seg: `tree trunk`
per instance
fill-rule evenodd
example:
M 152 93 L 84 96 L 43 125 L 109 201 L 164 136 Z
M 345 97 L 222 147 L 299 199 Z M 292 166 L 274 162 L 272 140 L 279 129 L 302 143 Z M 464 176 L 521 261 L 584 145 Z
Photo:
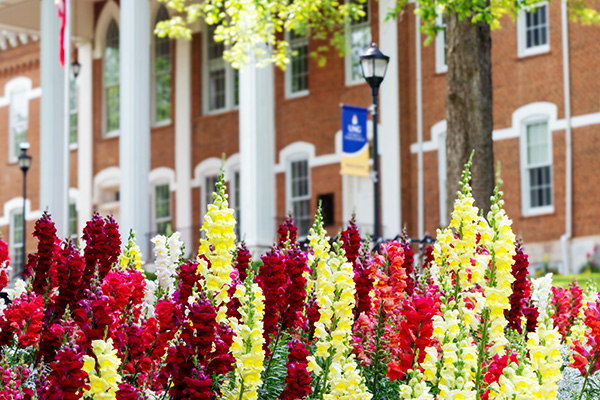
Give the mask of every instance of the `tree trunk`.
M 447 213 L 450 214 L 453 210 L 462 170 L 472 151 L 475 150 L 471 171 L 472 177 L 471 183 L 475 205 L 487 215 L 491 205 L 490 197 L 492 196 L 495 182 L 492 134 L 493 129 L 491 51 L 491 36 L 490 27 L 487 23 L 481 22 L 474 24 L 467 18 L 461 21 L 456 13 L 446 15 L 446 31 L 448 74 L 448 89 L 446 115 L 447 125 L 446 145 L 447 157 Z

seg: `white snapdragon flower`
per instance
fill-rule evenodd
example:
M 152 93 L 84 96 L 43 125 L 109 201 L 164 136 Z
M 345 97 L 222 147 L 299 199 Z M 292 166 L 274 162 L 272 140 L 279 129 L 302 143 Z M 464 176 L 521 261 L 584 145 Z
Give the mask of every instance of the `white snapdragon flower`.
M 532 292 L 531 297 L 538 309 L 539 313 L 539 320 L 544 321 L 546 317 L 551 294 L 553 273 L 549 273 L 542 277 L 532 280 Z
M 156 288 L 156 284 L 154 281 L 146 279 L 145 282 L 146 284 L 145 289 L 144 302 L 143 307 L 144 311 L 143 313 L 148 317 L 154 317 L 154 303 L 156 299 L 155 294 Z

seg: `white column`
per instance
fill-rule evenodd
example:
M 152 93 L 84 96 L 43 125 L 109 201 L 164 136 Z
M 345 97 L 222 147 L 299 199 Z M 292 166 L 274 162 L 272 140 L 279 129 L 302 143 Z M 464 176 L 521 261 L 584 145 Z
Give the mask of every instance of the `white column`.
M 58 235 L 66 237 L 68 233 L 68 188 L 64 177 L 68 175 L 64 161 L 69 155 L 69 146 L 67 137 L 64 133 L 65 104 L 63 100 L 65 95 L 64 73 L 59 60 L 59 31 L 60 25 L 54 0 L 41 0 L 41 86 L 42 90 L 40 124 L 40 148 L 39 161 L 32 160 L 40 163 L 40 209 L 49 211 L 56 225 Z
M 248 248 L 256 254 L 269 248 L 275 238 L 275 177 L 273 169 L 275 158 L 274 88 L 274 76 L 272 64 L 263 68 L 258 68 L 255 63 L 251 62 L 240 71 L 240 92 L 239 123 L 241 214 L 240 228 L 241 236 L 246 242 Z
M 78 78 L 78 125 L 77 129 L 78 135 L 78 148 L 77 152 L 78 178 L 77 184 L 79 196 L 78 201 L 78 232 L 81 234 L 86 223 L 92 216 L 92 206 L 93 158 L 92 145 L 93 141 L 92 122 L 92 67 L 93 63 L 92 52 L 92 43 L 89 41 L 81 43 L 78 47 L 78 60 L 82 66 Z
M 150 136 L 150 94 L 149 90 L 150 78 L 150 18 L 149 14 L 150 2 L 146 0 L 121 2 L 120 21 L 120 165 L 121 172 L 120 195 L 120 217 L 122 240 L 126 240 L 130 229 L 135 230 L 141 251 L 147 258 L 149 254 L 149 227 L 150 213 L 149 200 Z
M 186 39 L 178 39 L 176 43 L 175 98 L 175 149 L 176 189 L 176 225 L 187 248 L 193 249 L 191 228 L 192 222 L 191 191 L 191 88 L 191 42 Z
M 388 9 L 395 8 L 395 0 L 379 0 L 379 49 L 390 58 L 385 78 L 380 87 L 380 128 L 379 132 L 380 142 L 386 144 L 379 148 L 381 159 L 380 171 L 381 179 L 382 224 L 384 237 L 391 238 L 398 234 L 402 228 L 401 221 L 401 177 L 399 101 L 398 56 L 398 43 L 397 20 L 393 19 L 385 21 Z

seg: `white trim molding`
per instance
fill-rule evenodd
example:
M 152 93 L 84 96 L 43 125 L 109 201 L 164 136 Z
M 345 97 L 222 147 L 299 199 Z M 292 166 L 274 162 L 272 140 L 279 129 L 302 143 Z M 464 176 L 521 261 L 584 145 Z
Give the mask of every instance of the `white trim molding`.
M 543 1 L 520 10 L 517 16 L 517 43 L 518 57 L 521 58 L 539 54 L 550 52 L 550 37 L 549 2 Z M 545 22 L 542 24 L 539 20 L 536 28 L 545 31 L 545 43 L 528 47 L 527 46 L 527 13 L 536 14 L 538 18 L 541 17 L 545 18 Z M 544 7 L 539 14 L 537 12 L 541 7 Z
M 114 0 L 109 0 L 105 5 L 97 21 L 94 34 L 94 40 L 93 59 L 99 59 L 103 58 L 105 45 L 106 33 L 111 20 L 114 19 L 120 28 L 120 11 L 119 7 Z
M 158 167 L 150 171 L 149 176 L 149 183 L 153 186 L 164 184 L 169 184 L 169 190 L 172 192 L 176 191 L 177 187 L 175 176 L 176 176 L 175 172 L 173 169 L 166 167 Z
M 345 28 L 346 30 L 346 47 L 351 50 L 344 56 L 345 78 L 345 86 L 351 86 L 366 83 L 361 76 L 354 78 L 353 73 L 353 56 L 359 56 L 365 53 L 369 48 L 371 44 L 373 35 L 371 26 L 372 8 L 370 0 L 366 0 L 362 5 L 366 9 L 367 17 L 366 21 L 361 19 L 348 23 Z M 361 32 L 368 30 L 368 39 L 363 43 L 353 43 L 353 31 Z M 361 44 L 365 44 L 366 48 L 359 48 Z M 366 38 L 360 38 L 364 40 Z
M 22 211 L 23 207 L 23 197 L 15 197 L 4 203 L 3 208 L 3 214 L 0 218 L 0 226 L 8 226 L 10 223 L 10 216 L 13 211 L 16 210 Z M 41 210 L 31 210 L 31 203 L 30 199 L 26 199 L 25 204 L 25 218 L 27 221 L 36 220 L 42 217 L 43 214 Z
M 531 104 L 520 108 L 513 113 L 513 127 L 518 127 L 519 133 L 520 172 L 521 182 L 521 194 L 522 216 L 535 216 L 552 213 L 554 212 L 553 158 L 552 151 L 552 126 L 556 124 L 556 120 L 557 106 L 551 103 L 540 103 Z M 529 145 L 527 135 L 527 130 L 529 126 L 538 124 L 546 124 L 547 146 L 547 161 L 533 166 L 535 167 L 549 167 L 550 191 L 550 204 L 536 207 L 532 207 L 530 195 L 531 184 L 529 174 L 530 165 L 528 159 Z
M 240 171 L 241 164 L 240 153 L 233 154 L 225 160 L 224 167 L 225 174 L 224 178 L 227 183 L 233 181 L 234 173 Z
M 307 88 L 293 92 L 293 67 L 294 55 L 291 55 L 290 62 L 284 72 L 284 91 L 285 99 L 290 99 L 309 95 L 310 66 L 309 47 L 309 39 L 308 35 L 305 37 L 297 36 L 292 38 L 290 32 L 286 30 L 284 34 L 287 42 L 290 44 L 290 51 L 292 52 L 299 48 L 306 46 L 306 55 L 305 53 L 306 60 Z
M 442 11 L 438 7 L 437 12 L 438 14 L 436 18 L 437 26 L 443 29 L 438 30 L 435 39 L 435 69 L 436 73 L 446 73 L 448 69 L 446 53 L 446 25 L 443 19 L 443 15 Z
M 506 128 L 498 129 L 493 131 L 493 140 L 497 141 L 509 139 L 515 139 L 520 137 L 519 121 L 525 117 L 534 114 L 542 114 L 548 116 L 549 130 L 553 132 L 566 129 L 566 119 L 557 119 L 558 109 L 554 103 L 546 102 L 535 102 L 523 106 L 514 111 L 512 115 L 512 126 Z M 598 112 L 572 117 L 572 128 L 578 128 L 600 124 L 600 112 Z M 438 147 L 438 140 L 431 139 L 423 143 L 423 152 L 433 151 L 437 151 Z M 412 154 L 418 153 L 418 143 L 412 143 L 410 149 Z
M 221 164 L 221 160 L 215 157 L 211 157 L 204 160 L 198 164 L 194 168 L 194 173 L 191 185 L 192 188 L 202 187 L 203 185 L 202 181 L 204 177 L 211 175 L 219 174 Z
M 97 204 L 101 201 L 100 197 L 101 191 L 107 188 L 119 187 L 121 179 L 121 172 L 119 167 L 108 167 L 99 172 L 94 176 L 93 181 L 93 193 L 92 197 L 93 201 L 93 204 Z

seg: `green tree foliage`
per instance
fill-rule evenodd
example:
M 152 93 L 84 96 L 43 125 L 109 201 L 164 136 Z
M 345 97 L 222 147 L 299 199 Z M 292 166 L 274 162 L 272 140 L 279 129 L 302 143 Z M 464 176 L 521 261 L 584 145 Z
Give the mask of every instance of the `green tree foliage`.
M 215 32 L 215 40 L 224 42 L 226 46 L 223 58 L 235 68 L 239 68 L 248 62 L 251 56 L 255 57 L 260 64 L 273 63 L 283 69 L 290 61 L 290 50 L 283 31 L 292 31 L 299 35 L 305 35 L 310 32 L 310 37 L 322 41 L 322 45 L 311 55 L 319 57 L 320 64 L 325 64 L 324 53 L 332 47 L 342 55 L 348 51 L 345 39 L 345 27 L 352 19 L 356 20 L 365 15 L 362 4 L 367 0 L 357 0 L 345 3 L 334 0 L 212 0 L 197 1 L 190 0 L 160 0 L 175 12 L 171 19 L 157 23 L 155 31 L 158 36 L 176 38 L 182 37 L 191 39 L 192 30 L 190 25 L 203 20 L 209 25 L 217 25 Z M 265 43 L 269 45 L 270 51 L 266 48 Z
M 333 47 L 342 55 L 349 51 L 345 37 L 345 26 L 352 20 L 364 15 L 363 5 L 366 0 L 342 1 L 331 0 L 159 0 L 174 12 L 172 18 L 158 23 L 154 32 L 160 37 L 183 38 L 191 39 L 192 25 L 198 21 L 204 21 L 209 25 L 217 25 L 215 40 L 224 42 L 227 47 L 223 57 L 237 69 L 248 62 L 250 56 L 254 56 L 261 64 L 272 63 L 284 69 L 290 61 L 290 50 L 283 31 L 292 31 L 299 35 L 310 33 L 311 38 L 321 40 L 323 44 L 311 55 L 318 57 L 321 64 L 325 63 L 324 53 Z M 537 4 L 539 0 L 421 0 L 417 11 L 422 21 L 421 29 L 428 37 L 427 44 L 433 39 L 439 29 L 436 19 L 440 13 L 457 13 L 461 20 L 469 19 L 474 23 L 481 21 L 488 23 L 492 29 L 499 28 L 501 19 L 505 14 L 514 18 L 520 9 Z M 589 7 L 588 0 L 569 0 L 568 5 L 571 19 L 584 25 L 600 24 L 600 13 Z M 408 0 L 398 0 L 395 8 L 388 11 L 388 18 L 395 18 L 408 4 Z M 270 44 L 271 52 L 265 48 L 264 43 Z

